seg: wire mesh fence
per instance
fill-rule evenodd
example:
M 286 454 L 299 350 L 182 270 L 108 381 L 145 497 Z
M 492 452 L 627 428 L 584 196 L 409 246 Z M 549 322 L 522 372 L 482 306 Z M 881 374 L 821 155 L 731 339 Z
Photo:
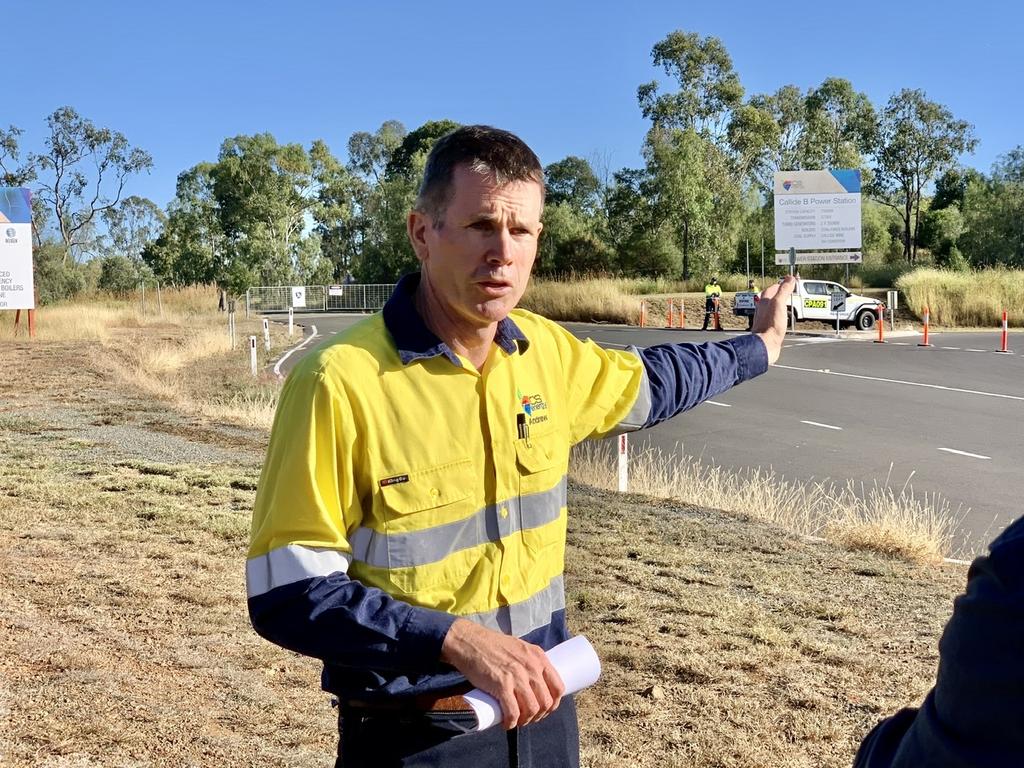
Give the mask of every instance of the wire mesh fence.
M 246 304 L 248 311 L 260 313 L 286 312 L 290 309 L 307 312 L 328 311 L 376 311 L 382 308 L 394 290 L 394 284 L 349 284 L 326 286 L 259 286 L 249 288 L 246 292 Z

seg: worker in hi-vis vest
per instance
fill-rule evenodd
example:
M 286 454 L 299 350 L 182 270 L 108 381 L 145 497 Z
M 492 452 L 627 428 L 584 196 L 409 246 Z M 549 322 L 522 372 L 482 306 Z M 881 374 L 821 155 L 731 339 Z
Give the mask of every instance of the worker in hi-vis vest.
M 715 330 L 722 330 L 718 313 L 718 303 L 721 297 L 722 291 L 717 278 L 713 276 L 705 287 L 705 312 L 702 330 L 707 330 L 710 318 L 714 315 L 715 319 Z

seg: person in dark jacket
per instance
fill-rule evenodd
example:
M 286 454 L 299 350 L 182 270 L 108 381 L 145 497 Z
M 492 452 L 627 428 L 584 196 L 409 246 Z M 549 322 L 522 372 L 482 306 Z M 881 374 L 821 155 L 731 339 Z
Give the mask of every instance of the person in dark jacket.
M 975 560 L 969 571 L 966 592 L 955 599 L 953 614 L 939 642 L 940 660 L 936 683 L 919 709 L 907 708 L 878 724 L 863 741 L 854 763 L 855 768 L 922 768 L 929 765 L 956 768 L 1007 768 L 1024 765 L 1024 516 L 1007 528 L 990 546 L 990 553 Z

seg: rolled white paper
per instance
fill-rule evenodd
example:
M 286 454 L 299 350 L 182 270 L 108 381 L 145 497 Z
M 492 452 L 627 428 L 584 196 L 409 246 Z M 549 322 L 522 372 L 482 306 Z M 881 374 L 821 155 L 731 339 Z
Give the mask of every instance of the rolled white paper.
M 565 687 L 565 695 L 573 694 L 593 684 L 598 680 L 601 670 L 600 660 L 589 641 L 583 635 L 578 635 L 560 644 L 545 653 L 562 680 Z M 478 730 L 485 730 L 502 721 L 502 713 L 499 703 L 492 697 L 479 689 L 474 689 L 464 695 L 476 715 L 478 722 Z

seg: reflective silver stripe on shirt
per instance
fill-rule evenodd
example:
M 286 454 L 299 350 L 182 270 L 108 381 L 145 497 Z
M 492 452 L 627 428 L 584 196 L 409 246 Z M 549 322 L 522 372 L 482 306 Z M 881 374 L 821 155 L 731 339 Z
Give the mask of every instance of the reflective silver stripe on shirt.
M 632 346 L 627 349 L 640 359 L 642 366 L 642 378 L 636 400 L 632 408 L 611 431 L 608 435 L 616 435 L 639 430 L 647 423 L 652 409 L 651 390 L 646 365 L 640 355 L 640 350 L 636 346 Z
M 290 544 L 271 551 L 267 554 L 249 559 L 246 564 L 247 596 L 251 598 L 265 593 L 277 587 L 306 579 L 338 572 L 346 573 L 352 557 L 335 549 L 305 547 L 300 545 Z
M 554 612 L 565 608 L 564 577 L 560 575 L 553 578 L 546 587 L 526 600 L 490 611 L 462 616 L 462 617 L 491 629 L 517 637 L 521 637 L 550 623 Z
M 385 533 L 363 527 L 355 530 L 350 538 L 354 559 L 372 567 L 393 569 L 420 566 L 441 561 L 452 553 L 490 542 L 496 542 L 519 531 L 540 527 L 556 520 L 567 503 L 567 484 L 564 476 L 555 487 L 545 492 L 512 498 L 500 503 L 489 505 L 466 519 L 417 531 L 394 533 Z M 509 514 L 502 516 L 501 509 Z

